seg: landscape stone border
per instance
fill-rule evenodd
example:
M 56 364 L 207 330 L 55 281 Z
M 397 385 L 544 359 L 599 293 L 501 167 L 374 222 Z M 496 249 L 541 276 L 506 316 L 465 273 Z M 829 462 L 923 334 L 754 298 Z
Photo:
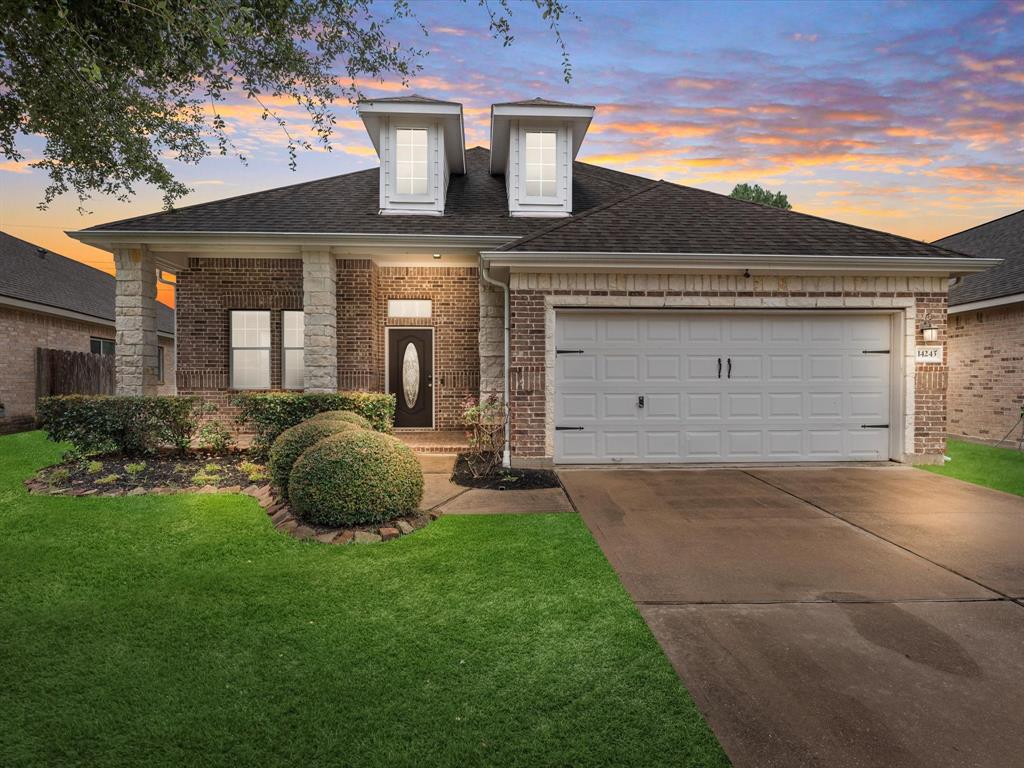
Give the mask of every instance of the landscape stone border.
M 120 490 L 105 491 L 57 488 L 35 478 L 29 478 L 23 483 L 30 493 L 41 495 L 95 497 L 110 497 L 151 495 L 167 495 L 177 493 L 207 494 L 212 493 L 236 493 L 252 497 L 268 515 L 274 528 L 299 540 L 314 539 L 327 544 L 373 543 L 396 539 L 422 528 L 442 514 L 435 509 L 398 518 L 381 525 L 336 528 L 310 525 L 293 515 L 287 501 L 278 498 L 271 484 L 260 485 L 216 487 L 212 485 L 175 488 L 161 486 L 150 488 L 140 486 L 128 491 Z

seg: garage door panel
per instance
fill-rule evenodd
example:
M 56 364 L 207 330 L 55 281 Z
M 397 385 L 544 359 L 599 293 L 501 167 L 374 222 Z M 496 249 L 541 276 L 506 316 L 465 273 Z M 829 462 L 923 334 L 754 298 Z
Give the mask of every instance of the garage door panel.
M 556 360 L 556 379 L 563 382 L 594 384 L 598 382 L 598 357 L 593 354 L 587 354 L 579 355 L 559 355 Z
M 555 433 L 556 460 L 568 462 L 654 462 L 789 461 L 886 459 L 889 452 L 889 430 L 862 428 L 888 424 L 890 403 L 890 355 L 877 353 L 888 349 L 891 321 L 887 316 L 853 315 L 731 315 L 712 313 L 559 313 L 556 319 L 556 394 L 555 423 L 568 428 Z
M 679 392 L 660 393 L 656 392 L 645 394 L 645 402 L 644 417 L 645 421 L 660 419 L 667 419 L 680 420 L 683 414 L 682 405 L 683 394 Z

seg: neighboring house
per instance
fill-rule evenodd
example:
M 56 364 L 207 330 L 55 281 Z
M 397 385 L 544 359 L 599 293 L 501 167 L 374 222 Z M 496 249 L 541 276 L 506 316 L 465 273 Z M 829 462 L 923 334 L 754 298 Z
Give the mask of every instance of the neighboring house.
M 464 147 L 461 104 L 409 96 L 365 101 L 358 107 L 381 167 L 102 225 L 70 235 L 113 253 L 126 292 L 150 296 L 155 267 L 177 273 L 178 389 L 225 405 L 232 391 L 254 389 L 370 389 L 396 393 L 398 429 L 455 429 L 466 397 L 509 390 L 512 462 L 517 464 L 880 460 L 940 461 L 946 442 L 946 369 L 942 358 L 948 278 L 996 264 L 929 244 L 574 161 L 594 115 L 594 107 L 538 99 L 492 106 L 490 150 Z M 145 391 L 154 384 L 141 354 L 147 343 L 124 316 L 134 347 L 119 349 L 119 386 L 124 393 Z
M 5 344 L 0 370 L 0 397 L 4 410 L 0 422 L 0 432 L 31 424 L 35 415 L 36 383 L 36 348 L 48 348 L 113 355 L 115 348 L 115 280 L 113 276 L 4 233 L 0 232 L 0 338 Z M 158 350 L 157 392 L 174 393 L 174 310 L 156 302 Z
M 957 281 L 949 290 L 949 342 L 948 432 L 953 436 L 992 441 L 1002 439 L 1017 422 L 1024 407 L 1024 214 L 1023 210 L 938 240 L 936 244 L 972 255 L 1001 258 L 1003 263 L 982 273 L 968 275 Z

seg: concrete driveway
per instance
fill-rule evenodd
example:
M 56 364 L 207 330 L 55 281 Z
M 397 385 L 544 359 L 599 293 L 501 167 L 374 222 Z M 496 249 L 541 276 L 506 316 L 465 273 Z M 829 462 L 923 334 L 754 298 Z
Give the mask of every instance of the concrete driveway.
M 1024 766 L 1024 499 L 906 467 L 697 470 L 566 470 L 560 475 L 572 499 L 736 766 L 886 766 L 954 766 Z

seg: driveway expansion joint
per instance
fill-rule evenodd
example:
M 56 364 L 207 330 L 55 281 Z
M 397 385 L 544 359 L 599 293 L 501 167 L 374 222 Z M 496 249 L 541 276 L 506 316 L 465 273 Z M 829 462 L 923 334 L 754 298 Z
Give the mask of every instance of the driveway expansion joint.
M 746 475 L 776 490 L 800 501 L 828 515 L 833 518 L 875 538 L 908 553 L 920 559 L 974 584 L 999 596 L 1004 601 L 1013 601 L 1011 596 L 980 581 L 942 563 L 927 557 L 904 545 L 900 544 L 865 527 L 857 524 L 813 502 L 746 470 L 740 470 Z

